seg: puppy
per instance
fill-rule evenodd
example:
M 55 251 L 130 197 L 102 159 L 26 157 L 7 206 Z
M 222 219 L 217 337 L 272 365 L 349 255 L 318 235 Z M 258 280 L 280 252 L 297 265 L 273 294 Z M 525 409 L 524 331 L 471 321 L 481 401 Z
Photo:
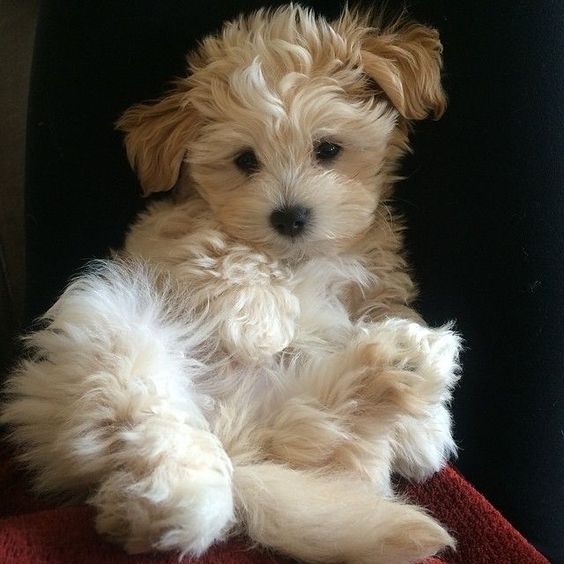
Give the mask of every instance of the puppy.
M 414 562 L 455 544 L 450 535 L 428 513 L 393 495 L 391 473 L 420 481 L 440 469 L 454 450 L 448 404 L 458 373 L 459 339 L 449 326 L 432 330 L 410 306 L 416 292 L 401 251 L 401 223 L 388 207 L 399 159 L 407 150 L 410 122 L 444 113 L 445 96 L 440 83 L 441 47 L 436 30 L 413 23 L 373 24 L 369 16 L 347 10 L 332 23 L 295 4 L 272 11 L 264 10 L 225 24 L 218 35 L 207 37 L 188 58 L 188 73 L 160 101 L 131 107 L 120 120 L 129 159 L 146 194 L 174 189 L 172 197 L 151 204 L 131 228 L 124 249 L 111 260 L 99 262 L 72 283 L 44 318 L 44 327 L 27 337 L 30 352 L 10 376 L 2 417 L 36 477 L 37 491 L 85 494 L 97 511 L 97 530 L 133 553 L 155 549 L 198 555 L 233 532 L 244 532 L 254 541 L 306 561 L 372 563 Z

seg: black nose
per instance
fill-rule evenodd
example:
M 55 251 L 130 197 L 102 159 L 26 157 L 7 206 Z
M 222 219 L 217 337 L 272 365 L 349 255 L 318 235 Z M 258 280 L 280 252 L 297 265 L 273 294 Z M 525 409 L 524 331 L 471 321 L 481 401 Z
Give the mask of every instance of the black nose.
M 283 235 L 291 237 L 298 235 L 303 232 L 308 221 L 311 212 L 309 209 L 301 206 L 294 206 L 290 207 L 285 207 L 273 211 L 270 217 L 271 224 L 276 231 Z

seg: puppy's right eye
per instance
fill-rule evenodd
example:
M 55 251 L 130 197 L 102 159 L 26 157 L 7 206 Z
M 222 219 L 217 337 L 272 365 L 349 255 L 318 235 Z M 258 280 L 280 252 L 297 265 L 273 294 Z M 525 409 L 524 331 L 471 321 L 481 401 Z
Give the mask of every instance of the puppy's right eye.
M 326 140 L 322 140 L 315 146 L 314 151 L 316 159 L 320 162 L 326 163 L 332 161 L 338 156 L 342 149 L 340 145 Z
M 260 166 L 257 158 L 253 150 L 246 150 L 237 156 L 234 160 L 235 165 L 242 171 L 247 174 L 251 174 L 258 171 Z

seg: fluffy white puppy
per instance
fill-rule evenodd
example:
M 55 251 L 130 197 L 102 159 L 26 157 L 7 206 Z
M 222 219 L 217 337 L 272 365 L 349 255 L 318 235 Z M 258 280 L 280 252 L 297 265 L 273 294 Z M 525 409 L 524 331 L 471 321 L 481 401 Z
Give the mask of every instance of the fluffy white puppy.
M 292 4 L 274 11 L 261 11 L 226 24 L 218 35 L 207 37 L 188 58 L 189 71 L 161 101 L 131 107 L 117 125 L 126 133 L 127 153 L 146 194 L 175 188 L 171 198 L 152 204 L 130 229 L 124 251 L 74 281 L 44 318 L 44 327 L 28 337 L 29 354 L 10 376 L 2 418 L 35 476 L 38 491 L 84 493 L 97 511 L 97 529 L 132 552 L 159 549 L 198 554 L 233 531 L 245 531 L 254 541 L 308 561 L 383 563 L 415 562 L 455 542 L 431 516 L 393 495 L 390 476 L 395 472 L 417 481 L 440 469 L 454 449 L 448 407 L 458 370 L 459 337 L 448 327 L 430 329 L 409 306 L 415 291 L 401 254 L 401 224 L 387 206 L 399 157 L 408 150 L 409 122 L 444 112 L 445 97 L 440 84 L 441 46 L 435 30 L 411 22 L 385 28 L 350 10 L 332 23 Z

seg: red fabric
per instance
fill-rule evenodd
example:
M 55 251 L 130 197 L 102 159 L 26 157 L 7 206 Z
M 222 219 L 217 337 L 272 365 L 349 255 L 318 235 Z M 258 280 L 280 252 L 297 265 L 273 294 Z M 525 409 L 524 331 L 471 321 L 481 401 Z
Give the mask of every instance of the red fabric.
M 121 549 L 102 540 L 94 531 L 92 510 L 85 506 L 60 506 L 35 499 L 27 490 L 25 476 L 0 448 L 0 562 L 4 564 L 176 564 L 179 558 L 174 554 L 128 556 Z M 448 468 L 421 485 L 402 484 L 402 488 L 410 499 L 425 506 L 448 528 L 458 541 L 457 551 L 427 560 L 427 564 L 548 564 L 547 560 L 539 553 L 477 492 L 453 468 Z M 262 550 L 249 548 L 244 538 L 238 538 L 212 548 L 208 553 L 199 559 L 186 558 L 183 563 L 214 564 L 290 564 L 292 560 Z

